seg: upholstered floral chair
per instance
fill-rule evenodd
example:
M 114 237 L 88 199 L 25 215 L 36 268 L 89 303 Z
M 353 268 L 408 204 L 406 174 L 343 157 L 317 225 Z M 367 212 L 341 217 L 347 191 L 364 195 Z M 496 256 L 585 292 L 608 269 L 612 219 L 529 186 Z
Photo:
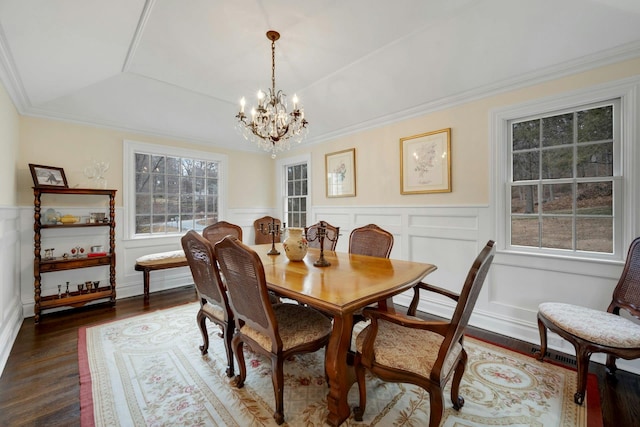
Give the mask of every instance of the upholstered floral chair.
M 640 323 L 620 316 L 621 309 L 627 311 L 632 316 L 640 320 L 640 236 L 631 243 L 622 274 L 613 292 L 612 300 L 606 312 L 571 304 L 556 302 L 544 302 L 538 306 L 538 322 L 541 344 L 538 360 L 543 360 L 547 350 L 547 329 L 558 334 L 573 345 L 576 353 L 578 382 L 574 400 L 576 404 L 583 404 L 585 395 L 590 356 L 594 353 L 607 353 L 606 365 L 608 375 L 614 376 L 616 369 L 615 358 L 632 359 L 640 358 Z
M 365 369 L 385 381 L 414 384 L 428 391 L 430 398 L 430 427 L 439 427 L 444 411 L 444 388 L 453 375 L 451 397 L 454 409 L 459 410 L 464 404 L 464 399 L 459 394 L 459 386 L 466 367 L 467 354 L 464 348 L 464 332 L 473 309 L 494 257 L 494 241 L 489 241 L 476 258 L 468 273 L 460 294 L 425 283 L 419 283 L 416 287 L 420 290 L 435 292 L 453 299 L 457 304 L 450 321 L 426 321 L 413 316 L 397 313 L 392 307 L 386 310 L 369 307 L 364 309 L 364 316 L 372 322 L 356 336 L 356 346 L 357 350 L 354 362 L 359 391 L 360 403 L 354 410 L 355 419 L 361 422 L 366 406 Z
M 236 329 L 232 344 L 240 369 L 240 375 L 235 378 L 235 386 L 243 387 L 247 373 L 242 346 L 247 345 L 254 351 L 271 359 L 272 377 L 275 399 L 274 419 L 279 425 L 284 422 L 284 409 L 283 398 L 284 376 L 283 363 L 294 354 L 301 353 L 314 352 L 326 346 L 332 329 L 331 320 L 313 308 L 290 303 L 271 304 L 266 282 L 264 268 L 259 256 L 252 249 L 229 235 L 215 245 L 214 252 L 226 281 L 230 305 L 234 315 Z
M 229 305 L 225 288 L 217 266 L 211 242 L 201 236 L 195 230 L 190 230 L 180 239 L 194 282 L 201 306 L 196 319 L 203 338 L 203 344 L 200 348 L 202 356 L 208 353 L 209 339 L 206 323 L 207 319 L 219 326 L 222 331 L 221 336 L 224 341 L 227 358 L 227 368 L 226 373 L 230 378 L 234 373 L 233 354 L 231 344 L 234 325 L 232 312 Z

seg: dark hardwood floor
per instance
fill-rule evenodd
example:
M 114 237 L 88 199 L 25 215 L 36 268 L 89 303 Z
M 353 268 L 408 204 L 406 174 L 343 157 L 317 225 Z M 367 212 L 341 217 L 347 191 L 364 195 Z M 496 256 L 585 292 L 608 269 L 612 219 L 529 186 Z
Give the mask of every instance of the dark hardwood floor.
M 119 319 L 146 312 L 156 310 L 197 300 L 193 286 L 152 293 L 149 301 L 145 302 L 142 296 L 118 300 L 115 307 L 105 304 L 68 311 L 44 314 L 39 325 L 35 325 L 32 318 L 25 319 L 0 380 L 0 426 L 80 426 L 79 383 L 77 352 L 78 327 Z M 591 370 L 598 378 L 604 425 L 613 427 L 640 426 L 640 377 L 623 371 L 617 372 L 616 381 L 607 380 L 602 365 L 592 363 Z M 521 352 L 532 353 L 537 346 L 470 327 L 469 334 Z M 557 362 L 574 366 L 573 357 L 552 352 L 552 356 Z

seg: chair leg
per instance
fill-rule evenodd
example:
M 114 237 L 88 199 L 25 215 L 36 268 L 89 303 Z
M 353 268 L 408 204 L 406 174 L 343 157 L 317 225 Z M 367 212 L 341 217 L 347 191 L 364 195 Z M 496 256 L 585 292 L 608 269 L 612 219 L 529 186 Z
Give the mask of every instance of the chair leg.
M 615 373 L 617 370 L 616 361 L 616 357 L 610 354 L 607 355 L 606 366 L 606 372 L 609 377 L 615 377 Z
M 577 391 L 574 396 L 574 402 L 580 405 L 584 402 L 589 365 L 590 353 L 584 349 L 576 347 L 577 373 Z
M 284 422 L 283 403 L 283 394 L 284 380 L 283 365 L 284 361 L 283 358 L 274 356 L 272 359 L 272 380 L 275 398 L 275 411 L 273 416 L 278 426 Z
M 223 336 L 227 358 L 228 366 L 227 365 L 226 375 L 231 378 L 234 374 L 234 359 L 232 345 L 232 341 L 234 329 L 234 326 L 232 322 L 229 322 L 223 332 Z
M 540 350 L 536 357 L 539 361 L 543 362 L 547 351 L 547 328 L 541 320 L 538 315 L 538 326 L 540 338 Z
M 361 355 L 357 353 L 354 360 L 354 365 L 357 383 L 358 383 L 359 395 L 359 406 L 354 408 L 354 417 L 356 421 L 362 421 L 364 412 L 366 408 L 366 393 L 365 372 L 365 368 L 361 362 Z
M 434 390 L 429 390 L 430 400 L 430 414 L 429 427 L 439 427 L 444 413 L 444 408 L 443 389 Z
M 240 370 L 240 374 L 235 377 L 232 384 L 238 388 L 242 388 L 244 386 L 244 382 L 246 378 L 246 366 L 244 357 L 243 348 L 244 343 L 238 336 L 234 336 L 232 343 L 232 347 Z
M 201 308 L 197 314 L 197 321 L 203 340 L 203 344 L 199 348 L 202 355 L 206 355 L 208 353 L 209 343 L 209 339 L 206 324 L 206 317 Z
M 453 408 L 456 410 L 460 410 L 464 405 L 465 401 L 464 398 L 459 395 L 459 387 L 466 368 L 467 356 L 466 352 L 463 348 L 463 352 L 457 366 L 453 377 L 451 389 L 451 400 L 453 404 Z

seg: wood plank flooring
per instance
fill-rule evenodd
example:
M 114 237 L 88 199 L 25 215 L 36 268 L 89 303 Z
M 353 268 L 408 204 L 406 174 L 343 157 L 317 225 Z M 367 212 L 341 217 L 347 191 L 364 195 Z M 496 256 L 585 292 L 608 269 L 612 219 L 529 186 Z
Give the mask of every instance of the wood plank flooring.
M 77 352 L 78 327 L 118 319 L 198 300 L 193 287 L 184 287 L 152 294 L 146 303 L 142 296 L 118 300 L 115 307 L 105 304 L 56 313 L 45 313 L 39 325 L 35 325 L 32 318 L 25 319 L 0 380 L 0 426 L 80 426 L 79 383 Z M 615 382 L 605 379 L 604 366 L 592 362 L 591 371 L 598 376 L 604 423 L 605 427 L 640 426 L 640 377 L 623 371 L 618 372 Z M 469 334 L 528 354 L 537 346 L 472 328 Z M 573 357 L 560 354 L 558 361 L 573 366 Z

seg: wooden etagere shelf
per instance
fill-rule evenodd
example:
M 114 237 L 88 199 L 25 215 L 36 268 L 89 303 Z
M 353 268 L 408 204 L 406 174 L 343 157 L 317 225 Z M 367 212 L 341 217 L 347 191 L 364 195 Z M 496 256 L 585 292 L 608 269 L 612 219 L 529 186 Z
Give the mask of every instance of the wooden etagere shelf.
M 115 195 L 117 190 L 105 189 L 90 189 L 51 187 L 33 188 L 34 194 L 34 304 L 35 323 L 39 323 L 42 310 L 60 307 L 79 307 L 89 302 L 101 299 L 109 299 L 110 303 L 115 305 L 116 297 L 115 268 L 116 264 L 115 249 Z M 43 194 L 88 195 L 101 195 L 109 198 L 109 207 L 108 222 L 93 223 L 55 224 L 42 224 L 41 211 L 41 198 Z M 105 255 L 92 257 L 85 255 L 77 257 L 72 256 L 65 258 L 59 257 L 48 259 L 41 256 L 41 246 L 42 230 L 51 229 L 63 229 L 84 228 L 87 227 L 109 227 L 109 247 Z M 42 273 L 94 267 L 97 266 L 109 266 L 109 284 L 90 291 L 71 291 L 60 294 L 41 296 Z

